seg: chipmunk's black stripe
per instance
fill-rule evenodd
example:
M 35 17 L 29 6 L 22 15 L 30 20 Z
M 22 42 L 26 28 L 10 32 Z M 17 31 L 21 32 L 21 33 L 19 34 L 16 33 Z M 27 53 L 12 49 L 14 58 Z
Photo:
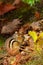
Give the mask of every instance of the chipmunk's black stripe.
M 15 41 L 12 42 L 12 46 L 13 48 L 13 44 Z
M 11 41 L 15 39 L 13 37 L 9 42 L 9 49 L 10 47 Z M 13 47 L 13 43 L 16 41 L 13 41 L 12 44 Z

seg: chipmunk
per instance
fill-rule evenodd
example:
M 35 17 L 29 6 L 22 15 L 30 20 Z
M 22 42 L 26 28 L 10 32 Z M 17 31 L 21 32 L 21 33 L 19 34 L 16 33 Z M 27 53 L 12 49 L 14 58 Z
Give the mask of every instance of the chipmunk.
M 18 35 L 18 33 L 15 33 L 14 35 L 6 40 L 5 45 L 7 50 L 10 55 L 15 55 L 19 53 L 20 47 L 23 40 L 23 37 Z
M 32 50 L 28 48 L 32 48 L 31 47 L 29 47 L 33 45 L 29 45 L 34 41 L 30 42 L 32 41 L 28 41 L 31 39 L 29 35 L 28 37 L 28 34 L 25 34 L 23 35 L 17 32 L 15 32 L 15 34 L 11 37 L 6 40 L 5 45 L 6 49 L 10 55 L 17 55 L 17 54 L 22 52 L 23 51 L 27 52 L 25 53 L 29 52 Z M 26 51 L 26 49 L 27 49 L 27 50 Z M 29 51 L 29 50 L 30 50 L 30 51 Z

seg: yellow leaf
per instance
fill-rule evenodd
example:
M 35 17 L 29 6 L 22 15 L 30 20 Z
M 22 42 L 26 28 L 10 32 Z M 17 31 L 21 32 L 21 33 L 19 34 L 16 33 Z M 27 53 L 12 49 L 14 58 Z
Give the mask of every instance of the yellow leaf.
M 40 33 L 38 38 L 43 38 L 43 32 Z
M 43 48 L 43 39 L 41 38 L 37 41 L 37 45 L 41 46 L 39 47 L 42 48 Z
M 37 44 L 40 45 L 41 49 L 43 46 L 43 32 L 41 32 L 38 37 L 38 39 Z
M 40 45 L 37 45 L 37 48 L 36 48 L 38 52 L 41 52 L 42 48 L 41 49 Z
M 29 31 L 28 33 L 33 39 L 35 43 L 36 41 L 38 37 L 37 38 L 37 33 L 34 31 Z

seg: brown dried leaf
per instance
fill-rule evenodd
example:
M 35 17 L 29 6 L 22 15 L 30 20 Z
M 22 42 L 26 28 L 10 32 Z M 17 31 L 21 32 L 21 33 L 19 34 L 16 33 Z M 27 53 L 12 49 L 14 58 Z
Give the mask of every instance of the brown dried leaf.
M 43 30 L 43 19 L 36 22 L 34 22 L 30 25 L 32 29 L 33 30 Z
M 16 7 L 10 4 L 8 4 L 0 3 L 0 15 L 2 15 L 14 9 L 16 9 Z
M 26 33 L 26 31 L 30 28 L 30 24 L 28 23 L 26 24 L 25 24 L 20 28 L 19 33 Z
M 11 22 L 10 22 L 6 25 L 2 27 L 1 33 L 4 34 L 12 34 L 14 32 L 19 28 L 19 24 L 21 24 L 19 19 L 15 19 Z
M 35 13 L 35 16 L 37 20 L 40 19 L 40 14 L 37 10 Z
M 13 3 L 13 5 L 17 5 L 22 1 L 20 0 L 15 0 Z

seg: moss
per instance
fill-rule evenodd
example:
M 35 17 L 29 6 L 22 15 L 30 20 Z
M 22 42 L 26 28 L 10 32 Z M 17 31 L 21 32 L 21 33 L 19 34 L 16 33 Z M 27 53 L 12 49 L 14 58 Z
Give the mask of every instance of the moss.
M 0 47 L 2 47 L 4 45 L 5 39 L 4 37 L 0 35 Z

